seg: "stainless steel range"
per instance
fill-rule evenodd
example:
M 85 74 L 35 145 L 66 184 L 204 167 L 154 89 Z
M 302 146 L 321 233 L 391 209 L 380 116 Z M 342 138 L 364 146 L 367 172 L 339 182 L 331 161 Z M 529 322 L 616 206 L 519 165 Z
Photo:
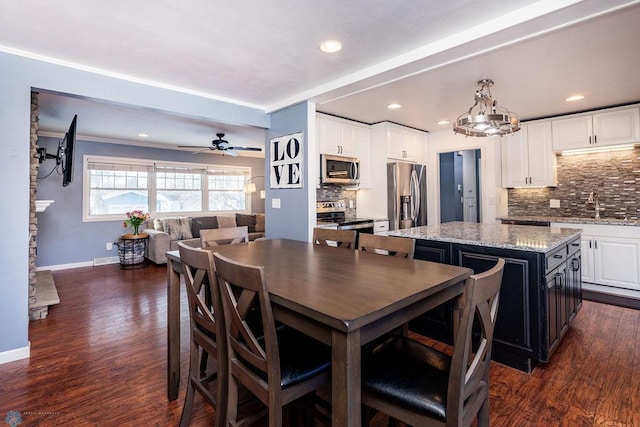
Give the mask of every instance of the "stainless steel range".
M 365 218 L 346 217 L 346 204 L 344 200 L 338 201 L 320 201 L 316 203 L 317 221 L 318 227 L 341 229 L 342 230 L 356 230 L 360 233 L 366 233 L 373 234 L 374 227 L 374 223 L 373 219 Z

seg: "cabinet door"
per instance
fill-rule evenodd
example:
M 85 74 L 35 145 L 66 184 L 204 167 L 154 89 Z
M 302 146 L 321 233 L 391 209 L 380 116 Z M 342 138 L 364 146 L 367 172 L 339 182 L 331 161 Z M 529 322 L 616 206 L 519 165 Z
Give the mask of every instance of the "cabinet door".
M 338 152 L 337 154 L 345 156 L 356 157 L 358 143 L 357 143 L 359 127 L 345 123 L 337 122 L 338 130 Z
M 596 237 L 594 241 L 595 271 L 595 283 L 629 289 L 640 289 L 640 274 L 639 270 L 640 262 L 640 243 L 636 239 L 632 239 L 608 237 Z
M 586 148 L 593 147 L 592 128 L 592 115 L 582 116 L 556 120 L 552 120 L 552 145 L 554 151 L 560 151 L 569 149 Z
M 529 185 L 534 186 L 553 186 L 557 185 L 556 158 L 552 148 L 552 138 L 551 121 L 532 123 L 527 125 L 527 133 L 528 149 L 527 147 Z
M 569 318 L 571 322 L 581 307 L 582 303 L 581 269 L 581 255 L 580 251 L 570 256 L 568 260 L 566 280 L 567 280 L 567 311 Z
M 319 152 L 321 154 L 330 154 L 339 155 L 338 132 L 338 123 L 334 120 L 333 120 L 318 116 L 316 121 Z
M 547 296 L 547 346 L 548 350 L 547 361 L 568 329 L 567 294 L 565 265 L 564 264 L 546 276 Z
M 599 146 L 634 143 L 640 139 L 640 117 L 639 108 L 627 109 L 593 115 L 593 126 L 594 142 Z
M 357 147 L 356 156 L 360 161 L 360 168 L 359 172 L 360 176 L 360 182 L 359 187 L 365 189 L 371 188 L 372 161 L 371 146 L 371 133 L 370 129 L 358 126 L 354 126 L 354 130 Z
M 581 277 L 583 282 L 590 283 L 595 283 L 594 250 L 594 239 L 592 236 L 583 234 L 581 237 L 581 248 L 582 258 Z
M 502 187 L 523 187 L 528 185 L 528 146 L 527 139 L 528 130 L 525 124 L 520 131 L 511 135 L 501 138 L 502 152 Z
M 387 157 L 393 159 L 402 160 L 407 161 L 407 155 L 405 147 L 406 146 L 405 139 L 405 133 L 400 129 L 395 127 L 389 126 L 387 129 Z

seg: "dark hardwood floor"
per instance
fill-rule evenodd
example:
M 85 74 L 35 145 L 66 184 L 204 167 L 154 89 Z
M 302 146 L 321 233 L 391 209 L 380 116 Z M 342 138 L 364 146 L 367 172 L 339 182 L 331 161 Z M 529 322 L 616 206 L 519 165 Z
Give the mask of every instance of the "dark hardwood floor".
M 48 318 L 30 323 L 31 358 L 0 365 L 0 425 L 9 411 L 20 411 L 24 426 L 101 426 L 130 425 L 169 426 L 178 424 L 184 397 L 184 384 L 177 401 L 168 403 L 166 396 L 166 273 L 165 267 L 151 266 L 142 269 L 122 271 L 115 265 L 53 272 L 61 302 L 52 308 Z M 491 405 L 491 425 L 496 426 L 640 426 L 640 311 L 586 301 L 550 364 L 540 366 L 530 375 L 496 363 L 492 365 L 490 385 Z M 192 420 L 192 426 L 212 425 L 214 413 L 196 396 Z M 183 382 L 186 377 L 188 355 L 188 318 L 182 317 Z M 386 425 L 383 417 L 376 417 L 376 426 Z

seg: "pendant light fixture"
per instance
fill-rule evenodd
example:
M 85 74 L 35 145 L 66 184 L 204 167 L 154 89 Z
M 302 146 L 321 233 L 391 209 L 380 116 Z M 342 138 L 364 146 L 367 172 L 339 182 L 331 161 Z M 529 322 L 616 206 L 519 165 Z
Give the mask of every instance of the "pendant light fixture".
M 453 128 L 454 132 L 468 136 L 483 137 L 509 134 L 520 130 L 520 121 L 518 116 L 504 108 L 497 106 L 497 102 L 493 100 L 490 88 L 495 83 L 489 79 L 484 79 L 477 82 L 481 88 L 475 92 L 475 104 L 469 108 L 468 112 L 461 114 L 457 119 Z

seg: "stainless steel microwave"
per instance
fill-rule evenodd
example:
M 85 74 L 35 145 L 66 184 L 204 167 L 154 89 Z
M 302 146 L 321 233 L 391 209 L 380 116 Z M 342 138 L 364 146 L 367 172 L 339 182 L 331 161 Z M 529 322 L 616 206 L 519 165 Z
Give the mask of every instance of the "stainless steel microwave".
M 359 158 L 338 156 L 326 154 L 321 154 L 321 161 L 320 174 L 322 184 L 353 185 L 359 184 Z

